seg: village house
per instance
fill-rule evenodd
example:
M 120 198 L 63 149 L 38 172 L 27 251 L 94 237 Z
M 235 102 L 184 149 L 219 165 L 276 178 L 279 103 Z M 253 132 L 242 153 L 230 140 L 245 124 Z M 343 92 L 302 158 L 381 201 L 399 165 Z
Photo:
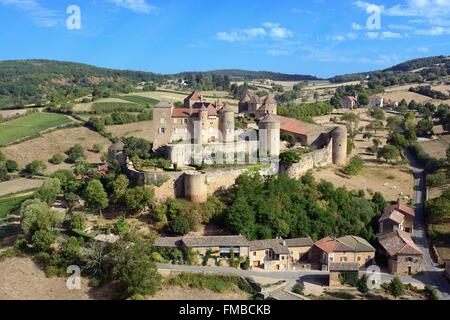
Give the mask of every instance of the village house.
M 387 233 L 392 232 L 398 230 L 404 231 L 408 233 L 412 233 L 414 228 L 415 211 L 405 205 L 398 203 L 398 204 L 385 208 L 384 212 L 379 221 L 379 233 Z
M 200 263 L 202 263 L 205 258 L 217 259 L 217 261 L 227 261 L 233 254 L 235 258 L 245 258 L 249 256 L 249 252 L 250 242 L 243 236 L 201 236 L 197 237 L 189 236 L 183 237 L 160 237 L 155 240 L 155 247 L 166 248 L 191 249 L 197 256 Z M 211 261 L 206 261 L 207 265 L 211 265 Z
M 350 110 L 358 108 L 358 98 L 353 96 L 345 96 L 342 105 L 342 109 L 348 109 Z
M 353 273 L 356 279 L 359 275 L 359 271 L 360 267 L 358 263 L 330 263 L 329 270 L 329 287 L 334 288 L 341 288 L 346 286 L 345 282 L 344 285 L 341 280 L 342 280 L 342 274 L 345 273 Z
M 423 271 L 423 256 L 422 252 L 413 241 L 410 234 L 398 229 L 390 233 L 384 234 L 378 236 L 379 247 L 378 254 L 378 260 L 387 263 L 389 272 L 393 274 L 414 274 Z
M 329 270 L 330 264 L 333 263 L 357 263 L 360 269 L 364 269 L 373 264 L 376 249 L 372 245 L 362 238 L 354 236 L 344 236 L 346 237 L 337 238 L 327 237 L 316 242 L 312 248 L 309 257 L 309 261 L 317 261 L 322 265 L 322 270 Z
M 294 265 L 307 258 L 307 254 L 313 244 L 312 240 L 309 238 L 283 239 L 277 239 L 265 240 L 251 241 L 249 250 L 250 254 L 250 263 L 252 268 L 260 268 L 266 270 L 290 270 Z
M 382 96 L 376 95 L 369 97 L 370 101 L 370 107 L 375 108 L 375 107 L 382 108 L 386 108 L 396 106 L 398 106 L 398 102 L 393 101 Z

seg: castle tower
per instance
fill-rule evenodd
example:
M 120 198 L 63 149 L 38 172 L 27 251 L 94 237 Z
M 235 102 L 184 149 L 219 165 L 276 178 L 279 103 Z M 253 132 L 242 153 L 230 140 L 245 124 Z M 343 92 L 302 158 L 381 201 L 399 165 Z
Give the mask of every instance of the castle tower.
M 195 203 L 203 203 L 207 201 L 207 193 L 206 174 L 198 172 L 187 172 L 184 174 L 185 198 L 188 200 Z
M 222 137 L 222 141 L 221 142 L 225 143 L 229 143 L 234 142 L 235 122 L 235 115 L 233 109 L 227 104 L 220 110 L 219 123 L 219 129 Z
M 259 132 L 260 152 L 262 152 L 262 156 L 266 155 L 270 157 L 278 157 L 280 154 L 280 129 L 281 125 L 274 115 L 270 114 L 261 119 L 258 125 L 260 130 Z
M 209 125 L 208 120 L 209 115 L 207 107 L 203 104 L 202 107 L 199 113 L 200 131 L 199 129 L 200 137 L 200 143 L 203 144 L 207 144 L 209 139 L 208 134 Z
M 201 92 L 197 90 L 194 90 L 189 96 L 185 98 L 184 103 L 184 107 L 187 108 L 192 108 L 195 103 L 199 103 L 203 102 L 203 97 Z
M 263 102 L 263 106 L 261 108 L 263 115 L 266 114 L 272 114 L 276 115 L 277 113 L 277 103 L 272 93 L 269 93 Z
M 347 138 L 348 140 L 347 128 L 343 126 L 339 126 L 331 132 L 331 136 L 333 140 L 333 148 L 332 152 L 333 164 L 340 166 L 346 165 L 347 159 Z

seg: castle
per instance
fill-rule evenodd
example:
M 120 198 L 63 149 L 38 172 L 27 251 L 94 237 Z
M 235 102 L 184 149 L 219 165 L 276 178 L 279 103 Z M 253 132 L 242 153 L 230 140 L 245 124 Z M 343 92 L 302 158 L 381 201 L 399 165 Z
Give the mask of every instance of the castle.
M 168 172 L 161 170 L 139 171 L 123 154 L 123 143 L 118 142 L 110 148 L 109 158 L 117 160 L 126 168 L 127 175 L 140 185 L 154 185 L 157 200 L 169 197 L 183 197 L 194 202 L 205 202 L 208 196 L 221 190 L 225 190 L 233 185 L 236 178 L 247 170 L 249 164 L 270 164 L 270 169 L 260 169 L 262 175 L 285 173 L 292 177 L 299 177 L 311 169 L 332 164 L 345 165 L 347 157 L 347 131 L 345 127 L 328 128 L 277 115 L 277 102 L 270 93 L 263 99 L 247 93 L 239 103 L 239 111 L 237 115 L 231 106 L 218 100 L 213 103 L 206 102 L 200 91 L 193 91 L 184 101 L 183 107 L 177 108 L 170 101 L 161 101 L 153 109 L 153 134 L 148 140 L 152 141 L 154 150 L 172 163 L 176 171 Z M 287 148 L 280 139 L 283 134 L 294 135 L 303 147 L 309 147 L 312 151 L 302 156 L 299 163 L 287 168 L 280 167 L 279 157 L 283 149 Z M 236 117 L 250 117 L 254 119 L 253 124 L 243 129 L 236 129 Z M 222 165 L 220 169 L 197 170 L 192 165 L 217 164 Z

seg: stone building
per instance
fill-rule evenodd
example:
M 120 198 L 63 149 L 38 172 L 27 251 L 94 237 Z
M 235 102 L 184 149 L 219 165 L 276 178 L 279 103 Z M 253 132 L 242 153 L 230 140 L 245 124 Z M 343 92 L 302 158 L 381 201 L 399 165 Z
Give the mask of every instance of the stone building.
M 398 230 L 404 231 L 408 233 L 413 233 L 414 228 L 415 212 L 414 210 L 402 204 L 398 203 L 398 204 L 385 208 L 383 215 L 379 218 L 379 233 L 387 233 L 392 232 Z
M 257 95 L 249 96 L 251 95 L 247 92 L 244 96 L 240 101 L 238 107 L 240 115 L 241 114 L 252 116 L 259 118 L 263 117 L 268 114 L 277 115 L 277 103 L 272 93 L 268 93 L 268 95 L 264 98 L 262 98 Z
M 424 270 L 423 257 L 422 252 L 413 241 L 409 233 L 399 230 L 397 230 L 390 233 L 384 234 L 378 236 L 379 247 L 378 254 L 378 260 L 387 264 L 389 272 L 393 274 L 414 274 Z
M 350 109 L 348 110 L 356 109 L 358 106 L 358 98 L 353 96 L 345 96 L 341 107 L 343 108 L 341 109 Z
M 360 269 L 364 269 L 373 264 L 376 249 L 364 239 L 354 236 L 344 236 L 346 237 L 337 238 L 327 237 L 316 242 L 309 253 L 309 257 L 310 261 L 316 261 L 322 264 L 322 268 L 328 270 L 331 263 L 357 263 Z
M 359 268 L 360 268 L 358 263 L 330 263 L 329 270 L 329 287 L 334 288 L 342 288 L 347 286 L 344 282 L 344 285 L 341 280 L 341 275 L 344 273 L 353 273 L 355 278 L 358 278 L 359 274 Z

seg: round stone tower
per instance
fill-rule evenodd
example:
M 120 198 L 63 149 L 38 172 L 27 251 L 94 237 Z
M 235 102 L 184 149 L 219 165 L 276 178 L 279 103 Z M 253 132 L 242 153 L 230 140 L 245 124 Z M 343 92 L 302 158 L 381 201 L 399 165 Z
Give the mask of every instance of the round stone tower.
M 222 138 L 221 142 L 225 143 L 229 143 L 234 142 L 235 122 L 235 115 L 233 110 L 227 103 L 220 111 L 219 125 L 219 129 L 222 136 Z
M 195 203 L 203 203 L 207 201 L 207 193 L 206 174 L 198 172 L 187 172 L 184 174 L 185 198 L 188 200 Z
M 347 128 L 343 126 L 339 126 L 331 132 L 331 136 L 333 140 L 333 145 L 332 152 L 333 164 L 341 166 L 346 164 L 347 160 L 347 138 L 348 140 Z
M 199 129 L 200 139 L 199 139 L 201 144 L 207 144 L 209 139 L 208 132 L 209 125 L 208 120 L 209 115 L 208 110 L 204 104 L 203 104 L 199 113 L 200 128 Z
M 258 125 L 259 129 L 259 139 L 261 156 L 266 155 L 270 157 L 278 157 L 280 154 L 280 123 L 274 115 L 270 114 L 260 120 Z

